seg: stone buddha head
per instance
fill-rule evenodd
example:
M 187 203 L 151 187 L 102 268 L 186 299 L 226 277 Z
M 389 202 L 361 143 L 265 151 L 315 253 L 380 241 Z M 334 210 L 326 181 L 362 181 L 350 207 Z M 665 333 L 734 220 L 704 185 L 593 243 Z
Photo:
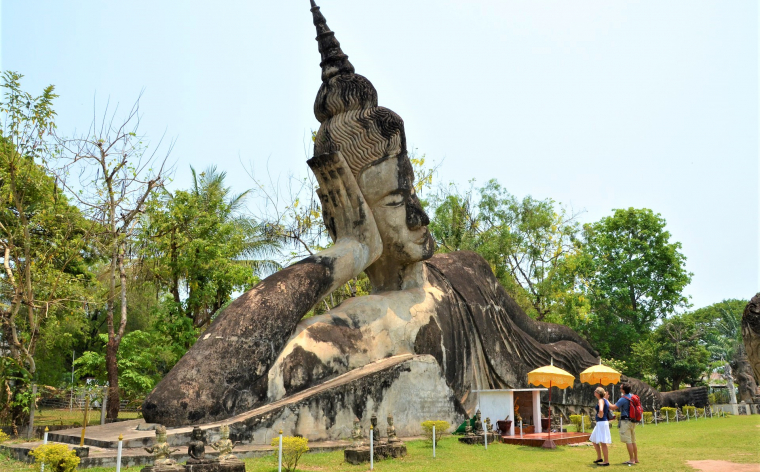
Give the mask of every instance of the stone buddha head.
M 368 79 L 356 73 L 316 5 L 312 2 L 312 12 L 317 32 L 317 39 L 322 57 L 322 83 L 314 103 L 314 112 L 321 125 L 315 137 L 314 156 L 339 152 L 353 174 L 366 201 L 372 212 L 383 242 L 382 256 L 375 264 L 409 265 L 429 258 L 433 255 L 435 244 L 427 228 L 429 220 L 415 192 L 413 167 L 408 156 L 403 121 L 396 113 L 378 105 L 377 91 Z M 331 237 L 335 238 L 334 232 L 326 221 Z

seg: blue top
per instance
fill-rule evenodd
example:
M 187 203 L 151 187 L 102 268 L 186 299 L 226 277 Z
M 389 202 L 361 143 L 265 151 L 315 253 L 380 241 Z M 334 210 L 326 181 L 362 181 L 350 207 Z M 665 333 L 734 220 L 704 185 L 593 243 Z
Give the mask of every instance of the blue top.
M 619 409 L 622 418 L 630 418 L 630 414 L 631 394 L 627 394 L 622 396 L 616 403 L 616 405 Z
M 609 410 L 609 403 L 605 398 L 604 400 L 604 405 L 603 418 L 599 418 L 599 411 L 598 402 L 595 407 L 596 413 L 596 420 L 597 422 L 608 421 L 608 417 L 607 417 Z

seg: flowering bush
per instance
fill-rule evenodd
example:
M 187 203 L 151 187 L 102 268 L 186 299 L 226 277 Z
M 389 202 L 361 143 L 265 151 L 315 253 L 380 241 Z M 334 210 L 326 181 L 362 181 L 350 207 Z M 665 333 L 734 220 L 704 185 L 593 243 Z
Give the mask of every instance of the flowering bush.
M 69 450 L 67 446 L 62 444 L 49 444 L 42 445 L 32 450 L 29 454 L 36 458 L 36 464 L 45 464 L 50 472 L 71 472 L 75 471 L 80 461 L 80 459 L 73 450 Z
M 300 437 L 282 437 L 282 450 L 283 464 L 288 472 L 293 472 L 296 470 L 297 464 L 303 454 L 309 451 L 308 444 L 308 439 Z M 279 447 L 279 436 L 272 438 L 271 445 L 276 449 L 276 454 Z
M 673 420 L 673 422 L 676 418 L 676 413 L 677 409 L 673 407 L 662 407 L 660 411 L 663 416 L 668 420 Z
M 590 416 L 586 415 L 570 415 L 569 418 L 572 423 L 575 427 L 578 432 L 582 432 L 582 426 L 585 426 L 585 430 L 591 430 L 591 420 Z M 583 420 L 582 419 L 583 416 Z M 583 421 L 583 425 L 582 424 Z
M 432 443 L 433 439 L 433 426 L 435 426 L 436 439 L 436 445 L 450 427 L 450 424 L 446 421 L 438 421 L 425 421 L 421 423 L 423 430 L 423 434 L 426 438 L 426 439 Z

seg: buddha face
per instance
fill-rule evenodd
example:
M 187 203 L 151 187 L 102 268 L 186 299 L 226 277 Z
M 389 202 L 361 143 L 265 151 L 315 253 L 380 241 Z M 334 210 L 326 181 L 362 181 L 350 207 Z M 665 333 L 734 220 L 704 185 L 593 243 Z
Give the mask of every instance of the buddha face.
M 372 212 L 383 242 L 383 252 L 381 258 L 393 260 L 404 266 L 405 265 L 431 258 L 435 249 L 435 243 L 427 227 L 429 219 L 422 207 L 414 189 L 414 176 L 412 166 L 407 156 L 403 156 L 384 159 L 362 171 L 358 178 L 358 184 Z

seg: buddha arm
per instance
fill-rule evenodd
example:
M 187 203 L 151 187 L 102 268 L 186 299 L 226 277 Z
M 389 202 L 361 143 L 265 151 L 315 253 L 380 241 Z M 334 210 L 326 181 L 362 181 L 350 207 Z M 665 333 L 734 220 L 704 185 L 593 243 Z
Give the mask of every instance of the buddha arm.
M 332 291 L 357 275 L 381 255 L 382 242 L 373 217 L 353 176 L 338 152 L 315 158 L 309 162 L 321 185 L 318 192 L 322 201 L 324 219 L 335 242 L 333 246 L 271 275 L 234 301 L 219 314 L 208 329 L 147 397 L 143 407 L 143 414 L 147 420 L 171 426 L 219 419 L 253 408 L 267 400 L 267 374 L 303 316 Z

